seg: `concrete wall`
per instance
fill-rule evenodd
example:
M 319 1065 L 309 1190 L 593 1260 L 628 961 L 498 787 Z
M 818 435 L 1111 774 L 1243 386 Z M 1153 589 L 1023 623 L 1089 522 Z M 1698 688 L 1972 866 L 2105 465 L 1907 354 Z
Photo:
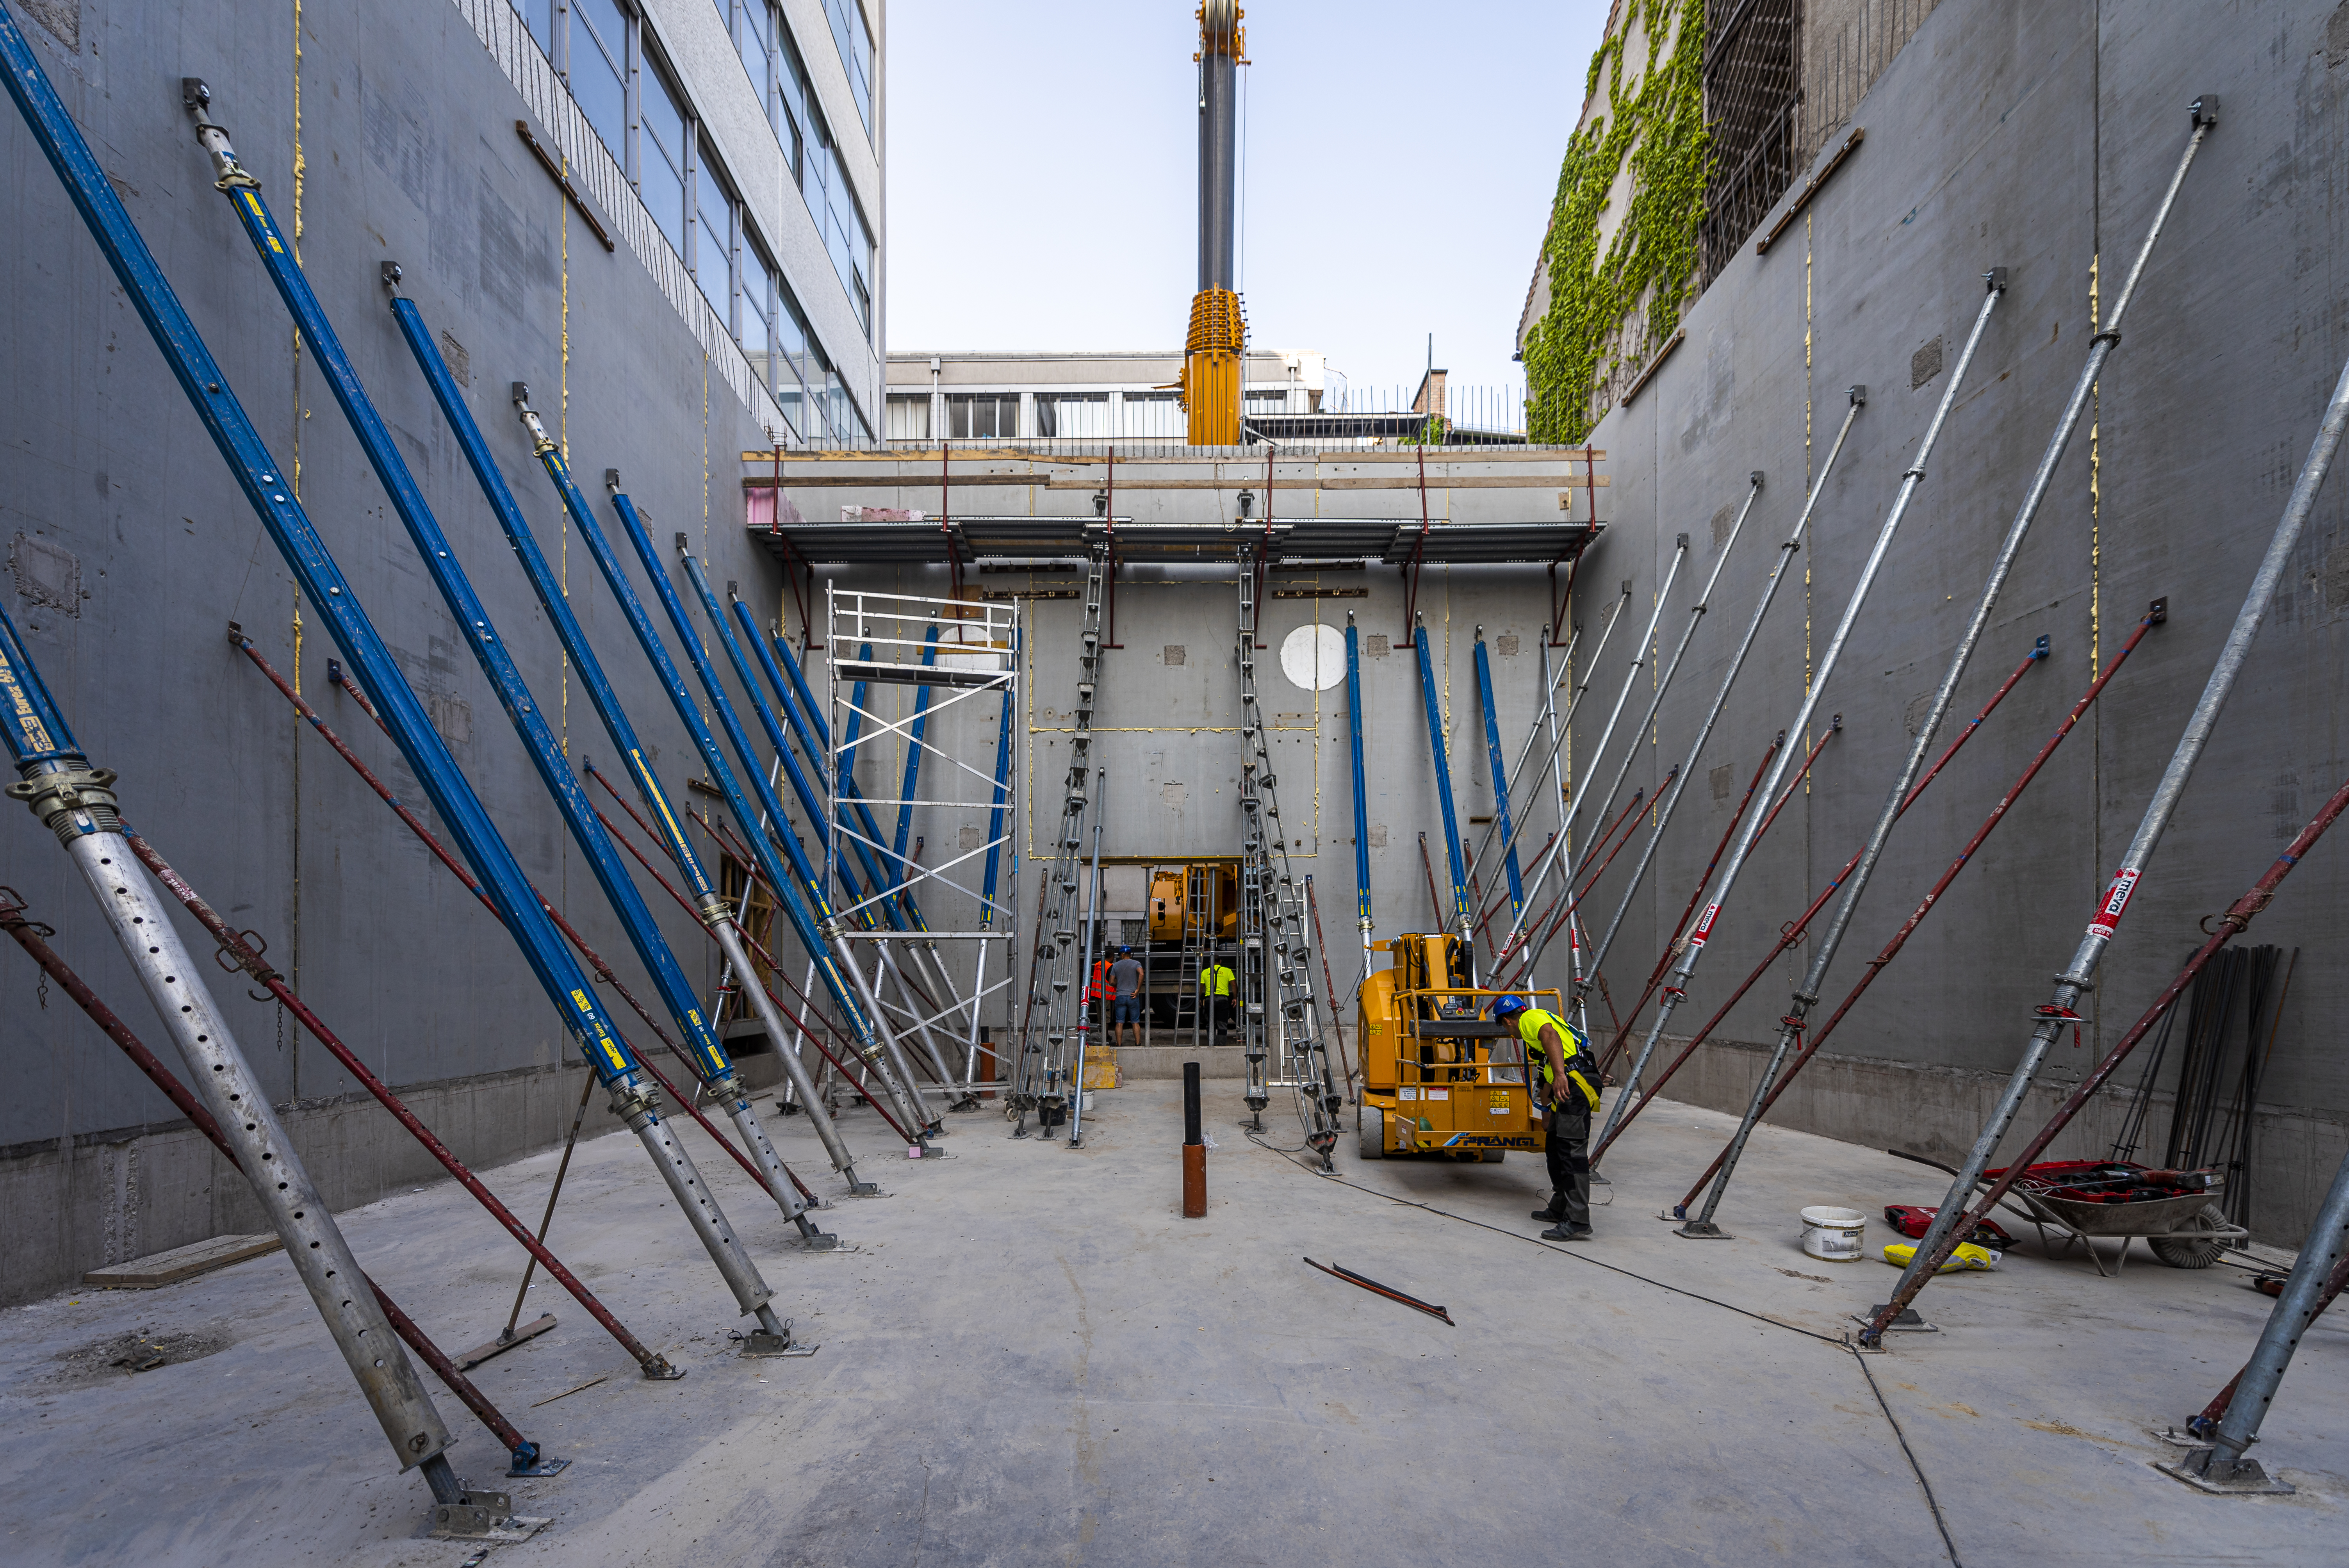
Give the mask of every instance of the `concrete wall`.
M 72 39 L 18 18 L 228 377 L 525 869 L 643 997 L 655 995 L 224 203 L 180 108 L 180 77 L 203 76 L 382 412 L 534 691 L 571 749 L 608 768 L 613 755 L 397 333 L 376 278 L 382 260 L 403 263 L 408 292 L 463 366 L 474 413 L 673 790 L 697 768 L 681 730 L 564 519 L 506 401 L 509 382 L 525 379 L 588 488 L 616 465 L 663 543 L 682 530 L 757 603 L 774 603 L 780 581 L 742 542 L 739 454 L 766 438 L 642 261 L 596 243 L 512 130 L 526 108 L 457 6 L 305 3 L 297 44 L 288 15 L 200 3 L 159 27 L 154 7 L 57 0 Z M 7 607 L 90 757 L 120 772 L 124 811 L 220 910 L 268 940 L 270 958 L 375 1070 L 398 1085 L 464 1085 L 431 1095 L 461 1156 L 493 1161 L 559 1140 L 575 1091 L 549 1084 L 570 1047 L 515 946 L 225 641 L 233 618 L 410 804 L 423 796 L 395 749 L 326 678 L 336 656 L 15 112 L 0 113 L 5 375 L 0 375 L 0 540 L 11 552 Z M 172 1135 L 143 1133 L 168 1107 L 78 1012 L 16 954 L 0 954 L 0 1053 L 14 1089 L 0 1112 L 0 1176 L 24 1224 L 0 1248 L 0 1298 L 36 1295 L 98 1263 L 251 1224 Z M 287 1019 L 218 976 L 232 1024 L 336 1202 L 360 1202 L 423 1173 L 372 1106 L 345 1107 L 356 1085 Z M 27 813 L 0 815 L 0 874 L 57 934 L 59 952 L 170 1057 L 65 856 Z M 669 907 L 660 916 L 688 974 L 707 995 L 717 975 L 696 926 Z M 89 1162 L 119 1145 L 151 1174 L 111 1210 Z M 181 932 L 200 958 L 212 949 L 191 923 Z
M 1954 707 L 1962 723 L 2044 633 L 2053 657 L 2031 672 L 1898 830 L 1822 994 L 1831 1009 L 2158 594 L 2170 619 L 2152 634 L 1828 1047 L 1854 1060 L 1824 1068 L 1775 1114 L 1822 1132 L 1947 1151 L 1970 1142 L 2143 811 L 2263 551 L 2349 346 L 2337 176 L 2349 122 L 2349 22 L 2334 5 L 2018 7 L 1951 0 L 1933 10 L 1850 118 L 1868 138 L 1766 258 L 1745 250 L 1687 315 L 1687 341 L 1637 400 L 1602 422 L 1614 527 L 1591 565 L 1594 584 L 1633 575 L 1644 611 L 1677 531 L 1698 545 L 1664 618 L 1679 625 L 1715 550 L 1713 521 L 1760 467 L 1768 487 L 1634 775 L 1651 782 L 1682 754 L 1856 382 L 1871 390 L 1780 604 L 1774 612 L 1609 970 L 1619 999 L 1636 993 L 1769 738 L 1792 718 L 1982 296 L 1982 271 L 2004 264 L 2012 277 L 1909 515 L 1819 708 L 1847 725 L 1741 881 L 1674 1027 L 1682 1034 L 1712 1013 L 1866 835 L 2088 347 L 2096 290 L 2108 306 L 2187 140 L 2189 99 L 2219 93 L 2226 114 L 2189 175 L 2089 417 L 2065 459 Z M 2047 1080 L 2065 1083 L 2125 1031 L 2190 949 L 2343 780 L 2349 746 L 2343 733 L 2344 475 L 2328 484 L 2232 701 L 2106 960 L 2083 1037 L 2054 1052 Z M 2327 841 L 2296 872 L 2247 939 L 2303 949 L 2273 1057 L 2255 1178 L 2261 1232 L 2293 1243 L 2344 1144 L 2349 1084 L 2329 1028 L 2348 998 L 2339 951 L 2344 845 Z M 1726 1021 L 1727 1040 L 1767 1041 L 1813 951 L 1806 943 L 1782 958 Z M 1675 1089 L 1718 1107 L 1742 1103 L 1752 1069 L 1730 1056 Z M 1591 900 L 1603 915 L 1620 897 L 1621 861 Z M 1939 341 L 1941 371 L 1914 386 L 1920 351 Z M 1619 638 L 1599 685 L 1629 655 Z

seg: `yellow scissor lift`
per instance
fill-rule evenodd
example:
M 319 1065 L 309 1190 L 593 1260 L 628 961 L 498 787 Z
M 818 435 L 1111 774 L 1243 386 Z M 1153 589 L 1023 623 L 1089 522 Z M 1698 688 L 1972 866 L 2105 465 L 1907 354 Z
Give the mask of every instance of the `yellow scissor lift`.
M 1402 935 L 1373 946 L 1392 955 L 1391 968 L 1368 975 L 1361 993 L 1357 1020 L 1365 1073 L 1358 1122 L 1361 1154 L 1367 1159 L 1423 1156 L 1498 1161 L 1508 1150 L 1541 1150 L 1546 1138 L 1527 1082 L 1525 1048 L 1515 1029 L 1485 1016 L 1496 997 L 1511 993 L 1563 1016 L 1562 997 L 1557 990 L 1504 992 L 1469 987 L 1455 937 L 1446 934 Z

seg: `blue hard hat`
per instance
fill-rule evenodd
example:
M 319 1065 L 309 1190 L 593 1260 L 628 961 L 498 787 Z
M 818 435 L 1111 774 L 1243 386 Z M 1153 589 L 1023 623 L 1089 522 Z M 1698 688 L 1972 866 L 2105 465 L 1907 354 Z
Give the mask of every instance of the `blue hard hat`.
M 1496 1021 L 1502 1021 L 1526 1009 L 1527 1004 L 1522 997 L 1513 995 L 1506 995 L 1495 999 L 1490 1009 L 1492 1017 Z

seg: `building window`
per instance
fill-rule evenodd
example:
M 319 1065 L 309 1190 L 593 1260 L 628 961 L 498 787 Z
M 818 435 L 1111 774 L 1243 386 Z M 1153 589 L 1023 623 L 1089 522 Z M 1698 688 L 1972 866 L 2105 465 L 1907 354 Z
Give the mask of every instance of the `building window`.
M 1180 438 L 1187 436 L 1187 424 L 1174 393 L 1123 393 L 1115 432 L 1122 438 Z
M 630 77 L 630 19 L 613 0 L 568 0 L 569 19 L 566 57 L 561 63 L 574 98 L 592 127 L 625 170 L 627 166 L 628 84 Z
M 891 441 L 925 440 L 931 438 L 932 397 L 926 394 L 915 395 L 890 395 L 886 401 L 886 436 Z
M 950 395 L 947 398 L 948 437 L 952 438 L 1015 438 L 1019 433 L 1019 399 L 1017 393 L 971 395 Z
M 1701 282 L 1710 284 L 1793 182 L 1799 76 L 1797 66 L 1798 0 L 1705 0 L 1703 80 L 1704 116 L 1712 144 L 1701 233 Z
M 1107 392 L 1092 394 L 1039 393 L 1036 399 L 1037 433 L 1040 437 L 1070 439 L 1104 439 L 1111 434 L 1110 408 Z
M 869 337 L 873 329 L 869 280 L 874 249 L 871 234 L 849 183 L 846 170 L 824 120 L 812 107 L 802 193 L 842 283 Z
M 678 96 L 657 69 L 647 69 L 642 75 L 641 140 L 637 177 L 640 196 L 681 260 L 688 256 L 688 121 Z
M 694 203 L 693 252 L 688 263 L 704 294 L 730 333 L 739 337 L 742 330 L 733 310 L 735 257 L 740 226 L 739 205 L 729 193 L 714 168 L 706 144 L 701 144 L 693 175 Z
M 535 43 L 552 64 L 556 58 L 555 34 L 555 0 L 512 0 L 515 9 L 522 15 Z
M 873 132 L 873 108 L 871 84 L 874 51 L 872 38 L 858 0 L 823 0 L 823 6 L 862 119 L 869 139 Z

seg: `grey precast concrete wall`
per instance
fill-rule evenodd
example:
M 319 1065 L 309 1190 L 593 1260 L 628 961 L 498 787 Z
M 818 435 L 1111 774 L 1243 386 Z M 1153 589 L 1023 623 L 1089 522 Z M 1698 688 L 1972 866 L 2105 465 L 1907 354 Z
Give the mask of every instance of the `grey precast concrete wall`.
M 162 27 L 153 7 L 88 4 L 15 9 L 128 209 L 524 869 L 643 999 L 657 997 L 221 195 L 181 108 L 180 78 L 202 76 L 413 471 L 568 752 L 615 773 L 614 753 L 397 331 L 378 273 L 396 259 L 672 794 L 702 769 L 508 406 L 509 383 L 524 379 L 617 542 L 600 475 L 617 466 L 666 556 L 678 531 L 768 614 L 781 593 L 774 570 L 743 543 L 739 453 L 768 444 L 641 264 L 596 242 L 512 130 L 523 106 L 456 9 L 312 1 L 300 10 L 299 59 L 285 16 L 218 3 L 182 8 Z M 0 536 L 11 548 L 8 609 L 92 760 L 119 771 L 124 812 L 232 921 L 267 940 L 269 958 L 374 1069 L 396 1085 L 469 1084 L 450 1141 L 466 1158 L 509 1158 L 562 1138 L 576 1093 L 549 1085 L 573 1050 L 515 945 L 225 640 L 234 619 L 409 804 L 425 799 L 397 750 L 326 678 L 336 647 L 324 635 L 33 140 L 13 111 L 0 115 L 8 220 L 0 229 L 6 300 Z M 169 1108 L 70 1004 L 15 953 L 0 956 L 0 1052 L 16 1088 L 0 1109 L 0 1166 L 17 1222 L 0 1251 L 0 1299 L 36 1295 L 99 1263 L 199 1238 L 230 1213 L 150 1191 L 151 1222 L 109 1216 L 84 1164 L 135 1147 Z M 344 1108 L 356 1084 L 240 977 L 212 975 L 212 988 L 335 1203 L 359 1202 L 428 1171 L 388 1117 Z M 159 1049 L 163 1038 L 62 852 L 28 813 L 0 814 L 0 870 L 72 965 Z M 697 924 L 647 881 L 641 883 L 670 944 L 705 998 L 718 972 Z M 181 934 L 201 959 L 213 945 L 187 922 Z M 614 999 L 623 1029 L 658 1049 Z
M 1651 583 L 1679 531 L 1698 547 L 1665 623 L 1679 624 L 1752 468 L 1768 485 L 1638 768 L 1651 784 L 1684 751 L 1856 383 L 1870 392 L 1803 551 L 1635 907 L 1635 931 L 1608 964 L 1619 998 L 1637 992 L 1769 738 L 1791 719 L 1957 356 L 1992 265 L 2011 278 L 1906 522 L 1818 709 L 1846 725 L 1740 881 L 1673 1027 L 1683 1036 L 1712 1013 L 1867 836 L 2089 346 L 2098 291 L 2107 309 L 2189 137 L 2189 100 L 2219 94 L 2224 112 L 2189 177 L 2108 366 L 1935 746 L 1938 753 L 2044 634 L 2052 647 L 1898 826 L 1814 1015 L 1832 1009 L 2158 595 L 2169 611 L 1825 1050 L 1829 1056 L 1773 1115 L 1812 1130 L 1950 1156 L 1971 1142 L 2141 816 L 2276 524 L 2349 346 L 2338 177 L 2349 120 L 2349 15 L 2332 5 L 2014 7 L 1955 0 L 1938 8 L 1859 107 L 1868 139 L 1764 256 L 1748 244 L 1686 315 L 1686 341 L 1636 400 L 1604 419 L 1612 523 L 1587 581 Z M 2197 926 L 2247 889 L 2344 779 L 2349 475 L 2333 474 L 2230 703 L 2106 959 L 2080 1037 L 2054 1050 L 2045 1079 L 2064 1086 L 2123 1034 L 2204 935 Z M 2343 1148 L 2349 1085 L 2329 1028 L 2348 998 L 2339 946 L 2347 843 L 2322 842 L 2242 940 L 2301 949 L 2253 1141 L 2254 1225 L 2265 1238 L 2295 1243 Z M 1676 1083 L 1708 1105 L 1741 1109 L 1759 1063 L 1734 1047 L 1769 1041 L 1814 949 L 1792 948 L 1725 1021 L 1723 1057 Z M 2095 1119 L 2057 1152 L 2103 1155 L 2110 1126 Z M 1628 854 L 1587 906 L 1612 911 Z

